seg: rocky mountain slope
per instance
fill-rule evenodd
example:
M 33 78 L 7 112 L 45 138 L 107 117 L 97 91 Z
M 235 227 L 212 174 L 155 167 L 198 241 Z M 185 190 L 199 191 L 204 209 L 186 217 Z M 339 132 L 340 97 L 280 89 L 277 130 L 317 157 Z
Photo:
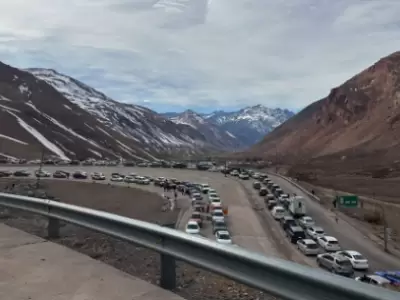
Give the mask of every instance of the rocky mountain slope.
M 258 144 L 251 149 L 250 153 L 284 161 L 311 166 L 325 166 L 329 163 L 333 169 L 344 168 L 361 169 L 365 168 L 374 169 L 384 166 L 391 166 L 400 163 L 400 52 L 396 52 L 380 60 L 372 66 L 350 79 L 340 86 L 333 89 L 327 97 L 312 104 L 270 133 Z
M 231 112 L 219 111 L 215 111 L 209 114 L 200 114 L 192 112 L 191 116 L 184 116 L 188 113 L 186 112 L 182 114 L 176 113 L 167 113 L 163 115 L 176 123 L 180 122 L 181 118 L 185 119 L 187 124 L 188 123 L 198 122 L 201 117 L 201 122 L 206 125 L 199 129 L 203 134 L 208 135 L 202 130 L 209 130 L 211 126 L 214 131 L 224 132 L 236 138 L 244 146 L 240 148 L 251 146 L 258 142 L 268 133 L 294 115 L 294 113 L 290 111 L 277 108 L 277 109 L 268 108 L 262 105 L 255 105 L 257 106 L 247 107 L 237 111 Z
M 120 158 L 151 160 L 155 158 L 173 155 L 184 156 L 199 153 L 220 150 L 218 141 L 207 140 L 205 136 L 189 125 L 177 124 L 144 107 L 119 103 L 88 86 L 74 79 L 51 70 L 41 69 L 20 70 L 4 64 L 0 63 L 0 156 L 27 158 L 39 158 L 43 148 L 47 154 L 69 159 L 99 158 Z

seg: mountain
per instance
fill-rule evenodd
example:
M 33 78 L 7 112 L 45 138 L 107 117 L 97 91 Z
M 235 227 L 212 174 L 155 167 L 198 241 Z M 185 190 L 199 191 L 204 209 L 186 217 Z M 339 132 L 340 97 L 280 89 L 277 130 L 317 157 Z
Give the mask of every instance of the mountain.
M 328 96 L 312 104 L 270 133 L 258 144 L 251 149 L 250 153 L 276 159 L 277 154 L 282 161 L 323 167 L 328 165 L 333 169 L 371 169 L 398 164 L 400 157 L 400 52 L 396 52 L 380 60 L 370 67 L 332 90 Z
M 241 140 L 247 145 L 250 146 L 258 142 L 268 133 L 294 115 L 294 113 L 285 109 L 276 108 L 274 109 L 268 108 L 262 105 L 255 105 L 257 106 L 247 107 L 235 112 L 229 112 L 217 111 L 204 117 L 213 123 L 218 125 L 223 129 L 231 133 Z
M 219 150 L 220 142 L 207 140 L 205 136 L 191 126 L 175 123 L 148 109 L 141 106 L 119 103 L 90 87 L 70 77 L 60 74 L 53 70 L 41 69 L 32 69 L 22 70 L 0 63 L 0 156 L 33 159 L 39 158 L 44 148 L 47 156 L 53 155 L 64 159 L 107 158 L 113 159 L 123 157 L 128 159 L 143 160 L 153 160 L 160 157 L 171 156 L 185 156 Z
M 217 111 L 207 114 L 200 114 L 193 112 L 191 113 L 196 115 L 196 118 L 202 118 L 204 126 L 198 129 L 207 136 L 204 132 L 208 126 L 212 126 L 214 131 L 226 132 L 230 135 L 233 135 L 243 145 L 241 148 L 249 147 L 260 141 L 265 135 L 294 115 L 294 113 L 290 111 L 277 108 L 275 109 L 268 108 L 262 105 L 250 106 L 237 111 L 231 112 L 226 112 L 222 110 Z M 184 116 L 182 122 L 182 114 L 171 112 L 162 115 L 176 123 L 188 122 Z
M 192 110 L 186 110 L 184 113 L 178 114 L 169 113 L 170 120 L 176 124 L 181 125 L 185 125 L 189 126 L 193 128 L 205 136 L 206 139 L 214 141 L 217 146 L 222 149 L 242 149 L 246 146 L 243 142 L 228 131 L 223 129 L 209 121 L 199 114 L 198 114 Z

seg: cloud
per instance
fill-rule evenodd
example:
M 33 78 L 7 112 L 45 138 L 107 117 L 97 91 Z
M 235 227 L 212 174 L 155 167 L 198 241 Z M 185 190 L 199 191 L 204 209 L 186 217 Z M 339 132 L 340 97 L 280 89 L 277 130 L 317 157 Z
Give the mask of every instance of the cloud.
M 6 62 L 21 67 L 51 67 L 83 81 L 117 100 L 134 103 L 146 103 L 156 109 L 162 107 L 202 107 L 206 109 L 229 108 L 261 103 L 268 106 L 298 109 L 327 95 L 330 89 L 338 85 L 382 57 L 400 49 L 400 0 L 170 0 L 31 0 L 13 0 L 0 4 L 0 58 Z

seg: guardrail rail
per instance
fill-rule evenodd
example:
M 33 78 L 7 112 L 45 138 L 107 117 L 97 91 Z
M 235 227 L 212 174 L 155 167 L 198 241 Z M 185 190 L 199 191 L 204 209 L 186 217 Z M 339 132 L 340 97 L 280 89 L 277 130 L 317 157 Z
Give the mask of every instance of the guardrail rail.
M 400 293 L 372 286 L 351 280 L 316 269 L 280 259 L 266 257 L 260 254 L 248 251 L 242 248 L 218 244 L 210 240 L 194 237 L 170 228 L 128 218 L 105 212 L 49 200 L 45 200 L 12 194 L 0 193 L 0 205 L 5 207 L 22 210 L 48 217 L 48 236 L 52 238 L 59 237 L 59 224 L 60 220 L 84 227 L 132 243 L 142 246 L 160 253 L 161 257 L 160 267 L 161 271 L 160 286 L 166 289 L 174 289 L 176 285 L 176 265 L 175 260 L 180 260 L 204 269 L 221 275 L 281 298 L 291 300 L 398 300 Z

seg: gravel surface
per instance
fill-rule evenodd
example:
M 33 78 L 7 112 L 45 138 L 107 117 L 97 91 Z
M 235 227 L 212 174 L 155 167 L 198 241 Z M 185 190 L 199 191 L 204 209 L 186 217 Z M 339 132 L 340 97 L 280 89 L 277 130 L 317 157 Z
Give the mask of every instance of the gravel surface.
M 162 212 L 163 200 L 160 196 L 162 190 L 151 186 L 139 187 L 142 189 L 123 187 L 116 187 L 112 185 L 74 182 L 55 180 L 43 180 L 39 191 L 34 191 L 36 197 L 39 194 L 49 196 L 60 201 L 103 210 L 151 222 L 170 223 L 176 220 L 179 212 Z M 159 279 L 159 255 L 152 251 L 97 233 L 69 224 L 62 224 L 61 237 L 53 241 L 100 260 L 128 273 L 150 282 L 157 284 Z M 220 276 L 198 269 L 187 264 L 179 262 L 177 272 L 177 285 L 176 293 L 188 299 L 198 300 L 209 299 L 276 299 L 273 297 Z M 46 219 L 26 213 L 13 210 L 0 209 L 0 220 L 6 224 L 40 236 L 45 237 Z M 189 180 L 187 172 L 192 173 L 191 177 L 198 181 L 209 182 L 223 195 L 232 197 L 227 201 L 233 206 L 244 199 L 237 200 L 234 195 L 237 187 L 233 184 L 221 191 L 221 185 L 226 184 L 230 181 L 222 177 L 224 182 L 214 181 L 208 176 L 220 176 L 220 174 L 214 174 L 186 171 L 187 173 L 174 173 L 171 177 Z M 13 188 L 18 193 L 26 193 L 35 187 L 26 180 L 7 180 L 1 179 L 0 188 L 10 187 L 13 182 L 17 185 Z M 178 207 L 186 208 L 188 201 L 181 197 L 178 201 Z M 258 240 L 256 233 L 251 232 L 250 245 L 254 245 L 254 241 Z M 166 176 L 161 174 L 157 172 L 155 176 Z M 233 216 L 229 222 L 237 219 Z M 263 245 L 264 241 L 262 241 L 257 245 Z M 141 173 L 146 175 L 146 171 Z M 266 249 L 268 253 L 271 249 Z

